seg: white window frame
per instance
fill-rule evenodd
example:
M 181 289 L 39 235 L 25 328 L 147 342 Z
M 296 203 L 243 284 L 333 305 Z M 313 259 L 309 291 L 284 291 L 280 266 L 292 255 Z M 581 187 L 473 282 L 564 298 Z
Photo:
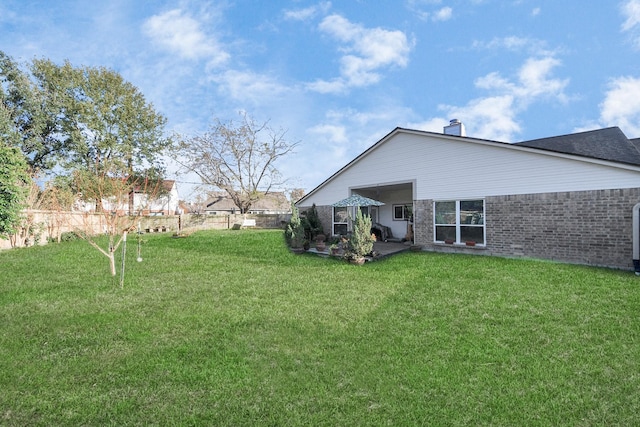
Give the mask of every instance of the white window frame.
M 446 200 L 438 200 L 433 202 L 433 238 L 435 243 L 446 243 L 446 240 L 437 240 L 437 227 L 455 227 L 455 239 L 452 243 L 460 245 L 471 244 L 479 246 L 486 246 L 486 201 L 482 198 L 476 198 L 474 199 Z M 477 201 L 482 201 L 482 212 L 476 223 L 461 223 L 461 202 L 474 202 Z M 436 207 L 438 203 L 452 203 L 455 202 L 455 223 L 437 223 Z M 461 229 L 464 227 L 482 228 L 482 242 L 472 241 L 462 241 L 461 234 L 462 236 Z
M 348 231 L 348 226 L 349 208 L 347 207 L 333 207 L 332 210 L 332 235 L 340 235 L 340 233 L 336 233 L 336 225 L 343 225 L 346 227 L 345 230 L 345 235 Z M 336 221 L 336 209 L 345 209 L 346 211 L 346 221 Z
M 393 220 L 396 221 L 406 221 L 410 219 L 413 205 L 408 203 L 403 203 L 405 204 L 400 203 L 402 204 L 393 204 L 392 206 L 392 210 Z M 398 208 L 402 208 L 402 217 L 397 217 L 396 214 L 396 209 Z

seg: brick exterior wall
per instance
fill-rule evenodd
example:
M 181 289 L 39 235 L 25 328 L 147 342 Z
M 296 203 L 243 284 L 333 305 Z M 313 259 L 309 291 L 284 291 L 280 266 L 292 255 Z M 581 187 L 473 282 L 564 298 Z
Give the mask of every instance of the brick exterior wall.
M 332 235 L 332 230 L 333 208 L 330 206 L 316 206 L 316 210 L 320 221 L 322 225 L 323 229 L 325 235 L 330 236 Z M 299 211 L 301 215 L 305 212 L 312 208 L 300 208 Z
M 632 253 L 632 210 L 634 205 L 640 202 L 640 188 L 498 196 L 485 198 L 486 247 L 471 248 L 433 243 L 433 200 L 421 200 L 416 202 L 414 231 L 417 244 L 423 245 L 426 250 L 453 252 L 461 252 L 512 257 L 526 257 L 633 270 Z
M 332 230 L 333 208 L 330 206 L 316 206 L 318 216 L 322 224 L 324 232 L 328 236 L 332 236 Z

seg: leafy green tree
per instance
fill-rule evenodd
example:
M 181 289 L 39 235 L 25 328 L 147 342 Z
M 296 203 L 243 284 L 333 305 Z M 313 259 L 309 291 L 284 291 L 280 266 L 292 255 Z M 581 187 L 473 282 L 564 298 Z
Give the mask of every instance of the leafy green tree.
M 82 169 L 98 173 L 105 169 L 104 165 L 109 164 L 108 169 L 121 171 L 127 173 L 145 168 L 162 166 L 162 156 L 171 143 L 171 139 L 164 136 L 165 117 L 156 112 L 152 104 L 148 103 L 140 91 L 116 72 L 102 67 L 74 67 L 67 61 L 61 67 L 48 60 L 36 60 L 33 64 L 32 71 L 40 90 L 47 94 L 48 99 L 56 98 L 60 100 L 57 106 L 59 113 L 59 127 L 63 139 L 60 153 L 63 157 L 61 166 L 67 170 L 75 170 Z
M 15 147 L 9 146 L 0 139 L 0 237 L 5 237 L 10 234 L 14 234 L 21 220 L 21 213 L 23 209 L 28 190 L 30 179 L 27 162 L 21 152 Z M 0 131 L 0 135 L 4 132 Z
M 103 169 L 102 165 L 108 163 L 111 170 L 115 168 L 126 172 L 153 167 L 157 169 L 163 166 L 161 159 L 165 151 L 171 144 L 171 139 L 164 135 L 165 117 L 157 112 L 139 90 L 116 72 L 103 67 L 74 67 L 68 61 L 58 65 L 47 59 L 34 60 L 24 72 L 10 57 L 0 51 L 0 100 L 3 114 L 13 132 L 12 144 L 20 147 L 34 173 L 60 168 L 68 173 L 80 169 L 96 172 Z
M 11 133 L 9 144 L 20 148 L 27 160 L 32 175 L 48 171 L 55 167 L 58 156 L 62 151 L 62 145 L 65 139 L 59 119 L 61 115 L 60 96 L 42 90 L 27 72 L 23 71 L 15 62 L 0 50 L 0 101 L 5 130 Z

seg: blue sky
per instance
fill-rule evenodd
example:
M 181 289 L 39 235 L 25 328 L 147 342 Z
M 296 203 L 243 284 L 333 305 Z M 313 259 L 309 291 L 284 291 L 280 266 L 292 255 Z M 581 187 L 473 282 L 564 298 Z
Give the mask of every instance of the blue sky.
M 287 129 L 289 141 L 301 141 L 296 153 L 278 166 L 293 187 L 311 189 L 397 126 L 440 132 L 452 117 L 464 122 L 468 136 L 512 142 L 618 125 L 629 138 L 640 137 L 640 1 L 458 0 L 335 1 L 273 0 L 178 1 L 130 0 L 3 0 L 0 4 L 0 49 L 20 62 L 43 57 L 59 63 L 67 59 L 74 65 L 104 66 L 115 70 L 140 89 L 169 122 L 166 130 L 192 136 L 205 131 L 215 116 L 223 120 L 238 119 L 238 111 L 246 111 L 259 121 L 270 120 L 274 127 Z M 182 198 L 191 198 L 192 185 L 180 185 Z M 195 179 L 187 176 L 177 180 L 190 182 Z

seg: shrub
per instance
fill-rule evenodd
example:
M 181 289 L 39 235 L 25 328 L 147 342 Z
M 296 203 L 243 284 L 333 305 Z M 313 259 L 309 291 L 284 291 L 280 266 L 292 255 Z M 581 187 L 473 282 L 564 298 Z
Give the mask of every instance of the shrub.
M 324 230 L 317 211 L 315 202 L 310 209 L 303 213 L 304 217 L 303 223 L 305 231 L 306 238 L 311 241 L 311 240 L 315 240 L 315 237 L 320 234 L 324 234 Z
M 65 233 L 61 233 L 60 240 L 62 242 L 67 242 L 74 241 L 80 239 L 80 238 L 77 233 L 73 232 L 63 232 Z
M 295 248 L 299 248 L 303 247 L 305 240 L 305 231 L 301 220 L 299 214 L 297 207 L 292 203 L 292 215 L 290 220 L 285 230 L 284 236 L 287 243 L 290 247 Z
M 371 233 L 371 228 L 372 222 L 369 215 L 363 215 L 361 210 L 357 209 L 356 217 L 353 222 L 353 232 L 346 243 L 345 256 L 348 259 L 355 259 L 364 257 L 372 251 L 375 239 Z

